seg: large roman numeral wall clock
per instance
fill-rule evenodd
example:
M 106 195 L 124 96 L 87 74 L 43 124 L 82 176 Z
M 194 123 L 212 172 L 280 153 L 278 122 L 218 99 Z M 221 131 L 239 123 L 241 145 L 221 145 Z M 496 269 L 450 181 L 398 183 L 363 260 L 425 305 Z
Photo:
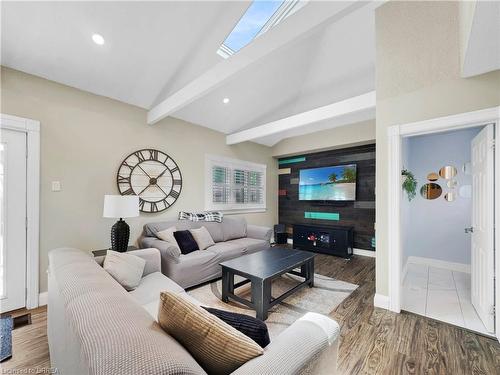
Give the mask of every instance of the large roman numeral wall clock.
M 182 176 L 178 166 L 172 158 L 163 152 L 153 149 L 143 149 L 135 152 L 126 157 L 124 161 L 120 165 L 117 176 L 117 184 L 121 195 L 139 195 L 140 212 L 160 212 L 169 208 L 177 199 L 181 193 L 182 185 Z

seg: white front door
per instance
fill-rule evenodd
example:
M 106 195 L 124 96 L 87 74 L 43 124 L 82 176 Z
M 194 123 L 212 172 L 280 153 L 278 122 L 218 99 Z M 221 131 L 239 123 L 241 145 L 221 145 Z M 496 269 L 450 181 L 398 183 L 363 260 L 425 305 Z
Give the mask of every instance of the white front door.
M 26 203 L 27 162 L 26 155 L 26 133 L 19 131 L 0 129 L 0 312 L 3 312 L 25 307 L 26 295 Z
M 473 140 L 471 144 L 472 166 L 472 226 L 473 230 L 471 242 L 471 297 L 472 303 L 484 325 L 489 332 L 494 332 L 494 129 L 493 125 L 487 125 Z

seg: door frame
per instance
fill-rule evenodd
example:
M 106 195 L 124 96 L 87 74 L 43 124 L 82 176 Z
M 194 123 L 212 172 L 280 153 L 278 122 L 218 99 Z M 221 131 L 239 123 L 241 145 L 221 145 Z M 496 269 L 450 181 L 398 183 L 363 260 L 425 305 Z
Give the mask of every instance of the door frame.
M 402 139 L 413 136 L 436 133 L 469 128 L 490 124 L 494 124 L 495 134 L 495 141 L 500 133 L 500 106 L 480 110 L 416 122 L 392 126 L 388 128 L 388 216 L 388 238 L 389 284 L 388 309 L 397 313 L 401 312 L 401 273 L 402 269 L 401 258 L 401 230 L 400 219 L 401 201 L 403 194 L 401 187 L 402 145 Z M 496 308 L 495 321 L 495 335 L 500 341 L 500 315 L 499 311 L 500 301 L 500 278 L 497 274 L 500 269 L 500 225 L 495 224 L 494 242 L 495 250 L 495 304 Z M 500 223 L 500 151 L 495 152 L 495 198 L 495 212 L 494 223 Z
M 35 120 L 4 114 L 0 114 L 0 129 L 12 130 L 22 132 L 26 134 L 27 146 L 27 197 L 26 201 L 27 207 L 27 239 L 26 243 L 27 247 L 26 262 L 26 309 L 32 309 L 39 306 L 39 211 L 40 189 L 40 122 Z

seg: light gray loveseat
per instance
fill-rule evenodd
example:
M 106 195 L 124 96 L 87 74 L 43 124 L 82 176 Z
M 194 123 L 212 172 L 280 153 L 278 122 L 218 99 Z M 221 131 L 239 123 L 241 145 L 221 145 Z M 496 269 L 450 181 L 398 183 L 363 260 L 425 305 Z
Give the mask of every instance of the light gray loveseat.
M 146 260 L 146 265 L 140 285 L 133 292 L 128 292 L 109 275 L 88 252 L 69 248 L 53 249 L 49 254 L 49 272 L 48 332 L 51 366 L 57 368 L 57 373 L 70 375 L 91 374 L 113 375 L 164 374 L 194 375 L 206 373 L 183 346 L 161 329 L 156 321 L 160 292 L 167 290 L 179 293 L 199 305 L 197 301 L 191 297 L 178 285 L 160 272 L 160 255 L 157 249 L 146 249 L 129 252 Z M 264 354 L 251 360 L 236 370 L 234 375 L 288 375 L 311 374 L 336 374 L 339 327 L 336 322 L 321 314 L 307 313 L 275 338 L 264 350 Z
M 162 273 L 184 288 L 191 287 L 216 278 L 221 277 L 221 268 L 218 263 L 269 248 L 272 232 L 271 228 L 253 225 L 248 225 L 244 218 L 225 216 L 222 223 L 198 221 L 179 220 L 149 223 L 144 225 L 143 233 L 139 241 L 140 248 L 156 248 L 160 250 Z M 156 233 L 174 226 L 179 230 L 197 229 L 203 226 L 208 230 L 216 244 L 204 250 L 200 250 L 184 255 L 178 255 L 175 246 L 156 237 Z

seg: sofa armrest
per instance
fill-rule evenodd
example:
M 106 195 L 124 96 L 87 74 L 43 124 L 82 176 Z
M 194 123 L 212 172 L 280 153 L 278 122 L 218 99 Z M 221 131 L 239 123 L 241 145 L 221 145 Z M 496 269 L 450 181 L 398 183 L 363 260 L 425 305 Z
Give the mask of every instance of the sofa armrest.
M 272 228 L 266 227 L 264 226 L 250 225 L 251 224 L 247 225 L 247 237 L 257 239 L 261 239 L 270 242 L 272 234 Z
M 145 260 L 146 262 L 143 274 L 143 276 L 156 272 L 161 272 L 161 258 L 159 250 L 155 248 L 146 248 L 148 249 L 143 249 L 128 251 L 127 254 L 134 255 L 141 258 Z
M 179 263 L 180 253 L 179 248 L 169 242 L 163 241 L 155 237 L 143 237 L 140 241 L 141 246 L 146 247 L 154 247 L 160 251 L 161 259 L 161 269 L 163 274 L 167 275 L 167 271 L 172 263 Z
M 295 322 L 270 343 L 264 350 L 264 354 L 251 360 L 232 373 L 236 375 L 265 374 L 279 374 L 296 375 L 305 373 L 310 374 L 336 374 L 338 345 L 340 330 L 337 322 L 323 315 L 315 313 L 308 313 Z

